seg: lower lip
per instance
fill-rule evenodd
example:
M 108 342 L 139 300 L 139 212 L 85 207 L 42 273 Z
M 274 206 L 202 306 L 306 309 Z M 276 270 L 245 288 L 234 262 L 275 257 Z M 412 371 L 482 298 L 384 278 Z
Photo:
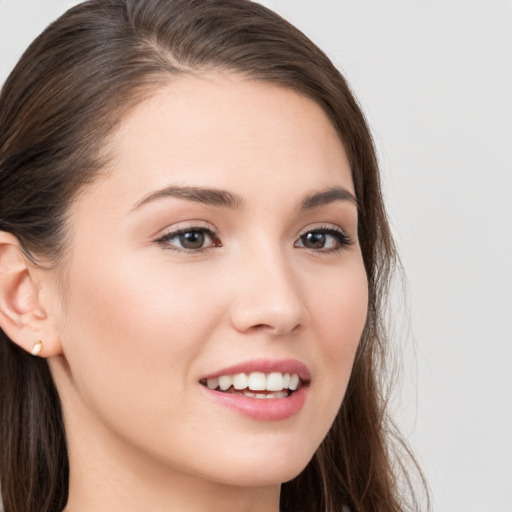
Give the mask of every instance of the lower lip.
M 257 399 L 229 393 L 225 393 L 209 389 L 208 387 L 202 386 L 205 391 L 212 398 L 222 405 L 250 418 L 261 421 L 280 421 L 290 418 L 298 413 L 302 408 L 306 400 L 308 385 L 303 385 L 289 396 L 284 398 Z

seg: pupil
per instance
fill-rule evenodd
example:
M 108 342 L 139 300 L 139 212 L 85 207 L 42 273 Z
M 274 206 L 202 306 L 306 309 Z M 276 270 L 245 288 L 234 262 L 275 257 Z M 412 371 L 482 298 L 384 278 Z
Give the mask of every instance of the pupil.
M 183 247 L 189 249 L 198 249 L 203 246 L 205 237 L 204 233 L 196 231 L 184 233 L 180 235 L 180 242 Z
M 326 235 L 322 233 L 308 233 L 305 237 L 304 244 L 306 247 L 318 249 L 319 248 L 323 248 L 325 245 L 325 239 Z

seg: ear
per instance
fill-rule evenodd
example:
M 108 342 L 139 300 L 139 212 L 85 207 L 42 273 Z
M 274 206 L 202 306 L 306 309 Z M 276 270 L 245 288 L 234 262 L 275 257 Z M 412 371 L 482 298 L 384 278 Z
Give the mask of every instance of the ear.
M 23 252 L 17 238 L 8 232 L 0 231 L 0 327 L 11 340 L 26 351 L 32 353 L 38 341 L 42 341 L 42 349 L 38 355 L 42 357 L 51 357 L 61 353 L 61 344 L 52 320 L 49 316 L 41 298 L 41 288 L 48 284 L 49 277 L 48 272 L 33 265 Z

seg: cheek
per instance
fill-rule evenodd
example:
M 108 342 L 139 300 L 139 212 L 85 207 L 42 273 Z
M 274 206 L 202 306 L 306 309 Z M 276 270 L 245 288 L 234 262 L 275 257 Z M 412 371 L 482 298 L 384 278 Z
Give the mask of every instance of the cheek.
M 74 278 L 72 300 L 68 306 L 67 317 L 67 325 L 88 335 L 90 343 L 99 345 L 97 350 L 107 350 L 109 346 L 114 350 L 145 353 L 152 349 L 179 350 L 185 346 L 191 348 L 188 338 L 193 338 L 208 328 L 207 319 L 214 318 L 215 304 L 206 299 L 210 296 L 207 283 L 197 280 L 192 282 L 186 275 L 170 268 L 155 268 L 142 262 L 132 261 L 124 263 L 121 259 L 115 258 L 104 261 L 117 261 L 115 266 L 94 267 L 92 271 L 82 276 L 76 271 Z M 197 321 L 198 316 L 202 316 L 202 322 Z
M 127 416 L 132 411 L 135 417 L 126 423 L 136 425 L 141 415 L 155 418 L 175 400 L 168 399 L 180 389 L 187 390 L 190 365 L 202 350 L 219 315 L 215 301 L 207 300 L 211 295 L 207 282 L 192 282 L 181 272 L 171 272 L 157 266 L 139 265 L 136 260 L 125 262 L 120 258 L 104 258 L 104 261 L 117 261 L 116 265 L 75 266 L 81 268 L 92 269 L 86 273 L 75 271 L 73 275 L 73 294 L 67 308 L 64 335 L 65 354 L 70 366 L 77 389 L 85 403 L 102 414 Z
M 368 282 L 362 261 L 355 260 L 348 265 L 340 272 L 325 280 L 324 286 L 315 293 L 312 308 L 313 314 L 314 328 L 319 334 L 324 350 L 337 360 L 344 360 L 356 350 L 366 321 L 368 306 Z
M 321 293 L 317 292 L 313 307 L 312 328 L 317 336 L 318 353 L 322 353 L 321 370 L 317 378 L 317 383 L 322 389 L 322 394 L 331 398 L 322 404 L 325 414 L 333 420 L 343 399 L 350 376 L 357 348 L 366 322 L 368 306 L 368 282 L 362 261 L 355 261 L 346 267 L 345 271 L 332 277 L 325 284 Z

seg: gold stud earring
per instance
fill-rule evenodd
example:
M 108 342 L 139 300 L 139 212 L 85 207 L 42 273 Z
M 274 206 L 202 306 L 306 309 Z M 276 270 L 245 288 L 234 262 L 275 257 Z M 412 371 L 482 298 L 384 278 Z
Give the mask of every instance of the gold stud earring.
M 34 356 L 39 356 L 43 348 L 43 342 L 40 340 L 38 340 L 34 342 L 31 353 Z

